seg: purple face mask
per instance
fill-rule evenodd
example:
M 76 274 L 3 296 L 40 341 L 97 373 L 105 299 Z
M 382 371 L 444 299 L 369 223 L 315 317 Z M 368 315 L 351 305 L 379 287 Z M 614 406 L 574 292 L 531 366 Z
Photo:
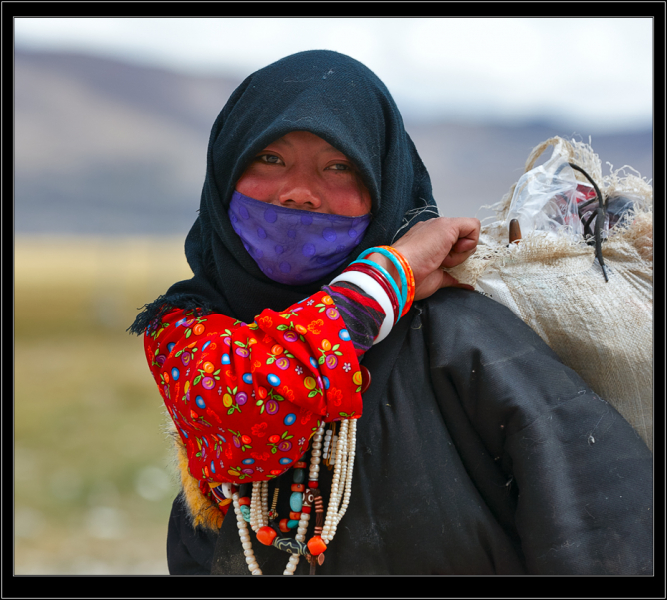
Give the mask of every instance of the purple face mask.
M 355 247 L 360 243 L 370 222 L 370 214 L 354 217 L 325 214 L 273 205 L 256 200 L 234 191 L 228 213 L 234 230 L 240 237 L 245 248 L 261 269 L 271 280 L 290 285 L 307 284 L 318 280 L 340 267 Z

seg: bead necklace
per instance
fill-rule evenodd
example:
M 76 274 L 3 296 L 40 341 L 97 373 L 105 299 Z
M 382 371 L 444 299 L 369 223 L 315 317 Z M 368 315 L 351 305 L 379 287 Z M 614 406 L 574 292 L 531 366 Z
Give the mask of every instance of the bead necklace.
M 337 438 L 335 426 L 336 422 L 332 422 L 326 432 L 323 443 L 322 458 L 323 463 L 327 465 L 328 469 L 331 470 L 335 463 L 335 454 Z
M 348 506 L 351 493 L 351 486 L 356 444 L 356 420 L 342 420 L 338 439 L 331 491 L 326 519 L 322 532 L 322 538 L 327 545 L 333 539 L 339 522 L 345 513 Z
M 356 444 L 356 420 L 345 419 L 340 424 L 340 429 L 335 450 L 335 460 L 330 499 L 326 517 L 322 523 L 323 507 L 317 484 L 320 466 L 322 442 L 324 435 L 324 425 L 320 426 L 312 439 L 308 487 L 304 497 L 298 523 L 297 533 L 294 539 L 279 537 L 274 529 L 268 525 L 270 511 L 274 517 L 277 498 L 275 494 L 271 512 L 268 508 L 268 481 L 253 483 L 249 519 L 250 526 L 263 544 L 275 546 L 292 554 L 282 575 L 293 575 L 302 554 L 311 561 L 311 574 L 314 573 L 315 563 L 322 564 L 324 558 L 323 553 L 327 545 L 334 537 L 337 526 L 345 512 L 349 503 Z M 254 575 L 261 575 L 262 572 L 255 558 L 246 523 L 239 502 L 238 492 L 234 492 L 232 499 L 241 541 L 249 570 Z M 315 507 L 316 515 L 315 535 L 306 544 L 305 539 L 312 505 Z

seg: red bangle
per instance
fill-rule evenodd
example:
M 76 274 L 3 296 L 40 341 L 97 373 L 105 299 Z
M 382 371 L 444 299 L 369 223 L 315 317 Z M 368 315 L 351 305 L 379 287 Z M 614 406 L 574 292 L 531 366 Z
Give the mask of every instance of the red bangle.
M 413 272 L 407 260 L 394 248 L 390 246 L 379 246 L 382 248 L 390 252 L 394 255 L 403 267 L 408 285 L 407 296 L 403 312 L 400 317 L 405 315 L 409 310 L 414 299 L 415 289 L 415 281 Z
M 381 274 L 370 266 L 362 263 L 356 263 L 346 268 L 343 272 L 348 271 L 356 271 L 361 272 L 373 278 L 383 289 L 389 298 L 394 314 L 394 325 L 400 317 L 398 299 L 397 299 L 394 291 L 389 284 Z
M 389 299 L 394 313 L 394 325 L 400 317 L 398 300 L 395 293 L 389 284 L 381 274 L 370 266 L 362 263 L 356 263 L 346 268 L 343 272 L 352 271 L 357 271 L 365 274 L 371 277 L 383 288 Z

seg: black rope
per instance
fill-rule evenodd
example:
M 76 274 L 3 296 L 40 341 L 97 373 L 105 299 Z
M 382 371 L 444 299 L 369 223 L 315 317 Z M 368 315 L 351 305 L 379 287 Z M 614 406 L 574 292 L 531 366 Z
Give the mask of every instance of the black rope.
M 596 251 L 596 256 L 600 265 L 606 282 L 608 282 L 608 278 L 602 254 L 602 227 L 606 217 L 607 202 L 596 183 L 584 169 L 573 163 L 569 162 L 570 167 L 582 173 L 592 185 L 596 193 L 597 197 L 579 206 L 580 211 L 582 207 L 592 203 L 596 198 L 598 201 L 598 207 L 584 225 L 584 234 L 590 236 L 590 231 L 589 226 L 594 216 L 596 219 L 594 236 Z
M 596 257 L 601 267 L 606 282 L 608 282 L 608 278 L 602 254 L 602 225 L 606 219 L 607 209 L 607 198 L 603 196 L 599 188 L 596 183 L 584 169 L 573 163 L 569 162 L 559 166 L 554 175 L 554 179 L 567 164 L 574 169 L 582 173 L 592 185 L 596 193 L 596 197 L 589 200 L 578 205 L 578 211 L 581 219 L 581 210 L 585 207 L 593 203 L 597 200 L 598 204 L 598 208 L 592 212 L 587 221 L 581 220 L 584 227 L 584 237 L 587 238 L 587 243 L 591 243 L 591 238 L 593 238 L 596 249 Z M 597 216 L 596 225 L 593 234 L 590 230 L 590 224 Z

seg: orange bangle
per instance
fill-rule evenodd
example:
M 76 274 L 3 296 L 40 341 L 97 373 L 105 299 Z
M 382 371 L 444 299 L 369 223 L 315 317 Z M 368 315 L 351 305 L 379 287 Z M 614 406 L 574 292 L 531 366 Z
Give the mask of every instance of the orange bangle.
M 401 317 L 403 317 L 409 310 L 414 299 L 415 289 L 415 281 L 413 272 L 407 260 L 394 248 L 390 246 L 378 246 L 392 253 L 391 254 L 395 256 L 402 266 L 406 275 L 407 284 L 408 284 L 407 296 L 403 312 L 402 311 Z
M 407 260 L 395 249 L 392 247 L 388 246 L 383 248 L 385 248 L 397 258 L 403 267 L 407 277 L 408 288 L 407 295 L 406 305 L 401 316 L 405 315 L 408 311 L 414 299 L 415 285 L 414 274 Z

